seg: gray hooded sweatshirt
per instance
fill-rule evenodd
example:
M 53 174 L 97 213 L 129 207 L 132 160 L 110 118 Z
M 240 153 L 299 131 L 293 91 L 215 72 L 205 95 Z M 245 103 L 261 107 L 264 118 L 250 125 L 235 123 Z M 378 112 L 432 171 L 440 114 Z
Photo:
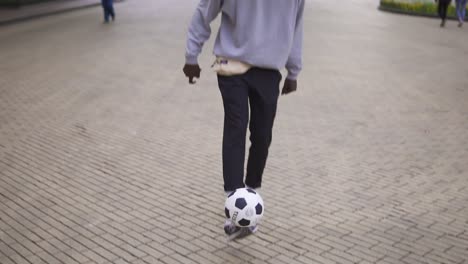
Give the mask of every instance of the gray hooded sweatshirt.
M 302 68 L 303 15 L 305 0 L 201 0 L 196 10 L 189 27 L 186 52 L 186 64 L 198 64 L 198 57 L 201 52 L 203 44 L 208 40 L 211 34 L 210 24 L 221 11 L 222 15 L 221 23 L 214 47 L 214 52 L 216 56 L 224 57 L 244 62 L 256 67 L 281 70 L 285 67 L 288 71 L 288 79 L 295 80 Z

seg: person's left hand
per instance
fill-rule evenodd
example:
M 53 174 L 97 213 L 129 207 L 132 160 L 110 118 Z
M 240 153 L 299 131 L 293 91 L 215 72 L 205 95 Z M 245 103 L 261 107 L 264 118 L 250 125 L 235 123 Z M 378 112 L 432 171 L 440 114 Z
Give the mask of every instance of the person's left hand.
M 284 95 L 288 94 L 297 90 L 297 80 L 294 80 L 286 79 L 284 83 L 283 89 L 281 94 Z

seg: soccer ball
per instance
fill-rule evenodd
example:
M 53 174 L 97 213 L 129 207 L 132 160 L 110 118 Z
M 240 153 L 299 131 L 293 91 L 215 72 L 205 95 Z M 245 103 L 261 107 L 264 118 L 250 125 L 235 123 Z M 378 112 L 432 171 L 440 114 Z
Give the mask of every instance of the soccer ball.
M 232 221 L 236 226 L 242 227 L 246 227 L 255 226 L 260 220 L 263 215 L 264 211 L 264 206 L 263 201 L 261 197 L 256 191 L 249 188 L 239 188 L 230 194 L 227 198 L 225 204 L 225 211 L 226 217 Z

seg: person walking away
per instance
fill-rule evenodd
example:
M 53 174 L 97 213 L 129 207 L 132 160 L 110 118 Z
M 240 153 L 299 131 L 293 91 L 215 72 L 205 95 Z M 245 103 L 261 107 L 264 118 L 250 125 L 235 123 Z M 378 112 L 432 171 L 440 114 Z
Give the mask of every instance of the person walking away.
M 280 70 L 286 67 L 288 73 L 281 94 L 289 94 L 297 89 L 297 77 L 302 68 L 303 15 L 305 0 L 200 0 L 189 27 L 186 50 L 184 73 L 189 79 L 189 83 L 195 83 L 192 79 L 200 77 L 200 69 L 197 59 L 204 43 L 209 39 L 211 32 L 210 23 L 221 13 L 221 23 L 214 46 L 215 64 L 218 75 L 218 83 L 224 107 L 224 126 L 222 152 L 224 190 L 228 195 L 239 188 L 245 187 L 256 189 L 261 187 L 263 174 L 272 138 L 272 130 L 276 112 L 281 78 Z M 237 227 L 227 218 L 224 225 L 224 231 L 229 239 L 241 238 L 256 232 L 257 227 Z M 244 184 L 244 164 L 247 126 L 249 127 L 251 144 L 248 157 L 246 174 Z

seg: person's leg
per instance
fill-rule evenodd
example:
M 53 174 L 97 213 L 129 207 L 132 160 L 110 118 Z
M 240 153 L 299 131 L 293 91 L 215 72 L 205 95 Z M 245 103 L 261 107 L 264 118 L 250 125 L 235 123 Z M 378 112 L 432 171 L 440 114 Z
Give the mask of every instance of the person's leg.
M 448 3 L 445 1 L 443 1 L 442 14 L 442 19 L 445 21 L 446 20 L 447 12 Z
M 437 7 L 438 14 L 441 19 L 442 19 L 443 15 L 442 10 L 443 5 L 442 2 L 444 0 L 438 0 Z
M 447 10 L 450 3 L 450 1 L 444 0 L 439 0 L 441 7 L 441 16 L 440 14 L 442 21 L 441 26 L 444 27 L 445 25 L 447 13 Z
M 456 0 L 456 5 L 455 10 L 456 8 L 456 13 L 459 23 L 458 22 L 458 27 L 461 27 L 463 23 L 464 18 L 463 17 L 463 12 L 464 6 L 463 8 L 462 4 L 464 0 Z
M 244 75 L 238 76 L 218 76 L 218 84 L 222 96 L 224 108 L 224 126 L 222 152 L 223 166 L 224 190 L 228 192 L 244 187 L 243 179 L 244 177 L 244 167 L 246 136 L 246 132 L 247 128 L 249 111 L 248 106 L 248 86 L 244 79 Z
M 279 90 L 279 84 L 281 80 L 281 75 L 278 71 L 253 68 L 248 73 L 247 77 L 249 84 L 249 97 L 251 113 L 251 117 L 249 126 L 251 146 L 250 145 L 245 184 L 252 188 L 257 188 L 261 187 L 263 173 L 268 155 L 268 151 L 272 138 L 272 130 L 276 113 Z
M 464 22 L 466 15 L 466 8 L 468 0 L 461 0 L 461 10 L 462 22 Z
M 104 22 L 106 22 L 106 24 L 109 20 L 109 12 L 107 2 L 106 0 L 101 0 L 101 2 L 104 14 Z
M 113 21 L 114 19 L 115 21 L 115 13 L 113 5 L 113 1 L 111 0 L 109 0 L 109 13 Z

